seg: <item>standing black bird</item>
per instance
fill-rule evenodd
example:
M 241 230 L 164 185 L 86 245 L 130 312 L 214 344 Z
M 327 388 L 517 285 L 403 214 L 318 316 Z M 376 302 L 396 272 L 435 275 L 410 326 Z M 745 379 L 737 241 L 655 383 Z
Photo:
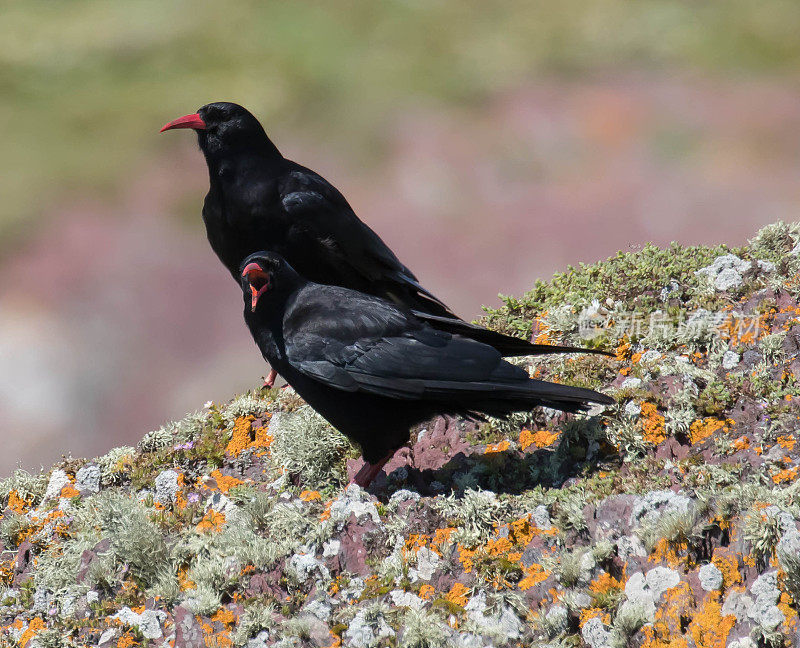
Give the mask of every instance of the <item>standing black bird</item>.
M 483 414 L 500 416 L 541 405 L 569 412 L 585 411 L 590 403 L 612 404 L 612 398 L 591 390 L 530 379 L 526 370 L 505 361 L 497 350 L 473 339 L 433 328 L 408 311 L 381 298 L 340 287 L 313 283 L 302 277 L 278 254 L 260 251 L 244 260 L 239 273 L 245 301 L 244 318 L 263 356 L 314 410 L 361 447 L 366 464 L 354 480 L 366 487 L 397 449 L 409 441 L 409 427 L 440 413 L 478 418 Z
M 202 213 L 209 241 L 214 251 L 238 283 L 240 263 L 250 254 L 263 250 L 276 252 L 286 259 L 302 276 L 317 283 L 341 286 L 387 299 L 410 310 L 437 329 L 457 333 L 493 346 L 504 356 L 534 355 L 544 353 L 583 352 L 603 353 L 595 350 L 534 344 L 475 325 L 458 318 L 444 303 L 422 287 L 413 273 L 403 265 L 379 236 L 359 219 L 341 193 L 320 175 L 283 157 L 254 116 L 243 107 L 233 103 L 219 102 L 205 105 L 196 112 L 170 122 L 161 129 L 194 128 L 208 165 L 210 185 Z

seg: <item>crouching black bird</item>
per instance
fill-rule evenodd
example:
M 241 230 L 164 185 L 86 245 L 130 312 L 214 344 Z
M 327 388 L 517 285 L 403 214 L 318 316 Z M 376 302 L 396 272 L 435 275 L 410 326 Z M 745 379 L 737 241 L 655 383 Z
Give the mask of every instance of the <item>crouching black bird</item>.
M 612 404 L 612 398 L 591 390 L 530 379 L 525 369 L 506 362 L 495 348 L 461 335 L 435 329 L 409 312 L 381 298 L 340 287 L 313 283 L 302 277 L 279 255 L 265 251 L 249 256 L 241 265 L 240 276 L 245 301 L 244 318 L 263 356 L 314 409 L 361 448 L 366 464 L 353 480 L 365 488 L 399 447 L 409 440 L 409 427 L 440 413 L 478 418 L 483 414 L 500 416 L 541 405 L 569 412 L 585 411 L 590 403 Z
M 249 254 L 264 250 L 279 253 L 303 276 L 317 283 L 341 286 L 384 298 L 408 309 L 435 328 L 468 337 L 493 346 L 504 356 L 516 356 L 566 352 L 604 352 L 579 348 L 538 345 L 469 323 L 459 318 L 440 300 L 423 287 L 412 272 L 402 263 L 377 234 L 359 219 L 342 194 L 319 174 L 283 157 L 254 116 L 243 107 L 233 103 L 219 102 L 204 105 L 198 111 L 168 123 L 160 130 L 187 128 L 195 130 L 209 170 L 210 188 L 205 200 L 202 213 L 209 241 L 216 254 L 238 282 L 240 265 Z

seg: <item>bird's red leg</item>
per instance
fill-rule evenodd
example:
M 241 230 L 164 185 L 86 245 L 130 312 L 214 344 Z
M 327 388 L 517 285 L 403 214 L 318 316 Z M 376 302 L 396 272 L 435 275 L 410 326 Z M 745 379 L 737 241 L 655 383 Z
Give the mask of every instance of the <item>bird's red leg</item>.
M 272 388 L 277 377 L 277 370 L 271 369 L 267 377 L 264 382 L 264 387 Z
M 383 467 L 392 457 L 394 453 L 391 453 L 374 464 L 365 461 L 364 465 L 353 478 L 350 482 L 356 484 L 363 488 L 367 488 Z

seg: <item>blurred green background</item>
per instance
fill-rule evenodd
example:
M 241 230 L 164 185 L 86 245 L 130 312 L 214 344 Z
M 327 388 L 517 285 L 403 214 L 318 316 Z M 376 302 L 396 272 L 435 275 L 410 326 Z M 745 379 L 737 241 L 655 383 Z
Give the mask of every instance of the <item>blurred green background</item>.
M 299 131 L 325 146 L 339 147 L 363 163 L 381 154 L 387 125 L 397 113 L 421 103 L 443 110 L 479 105 L 495 94 L 541 76 L 574 77 L 611 71 L 689 69 L 715 75 L 776 74 L 797 71 L 800 60 L 800 3 L 791 0 L 706 2 L 650 0 L 568 0 L 563 2 L 423 1 L 252 2 L 64 1 L 9 1 L 0 4 L 0 111 L 5 165 L 0 180 L 0 224 L 4 242 L 13 226 L 24 233 L 45 207 L 66 191 L 107 190 L 149 156 L 173 144 L 152 136 L 154 125 L 216 99 L 230 98 L 251 107 L 277 131 Z
M 4 1 L 0 5 L 0 430 L 8 444 L 0 475 L 20 460 L 27 465 L 50 461 L 62 452 L 97 454 L 118 443 L 135 443 L 145 431 L 212 398 L 222 399 L 255 384 L 265 369 L 240 320 L 240 294 L 207 248 L 198 214 L 206 186 L 205 167 L 189 133 L 158 135 L 160 125 L 215 99 L 237 101 L 257 114 L 283 152 L 327 176 L 430 288 L 470 317 L 498 292 L 519 292 L 568 263 L 593 260 L 647 240 L 739 243 L 760 225 L 780 218 L 796 220 L 800 197 L 800 3 L 790 0 L 705 2 L 642 0 L 511 2 L 438 0 L 305 2 Z

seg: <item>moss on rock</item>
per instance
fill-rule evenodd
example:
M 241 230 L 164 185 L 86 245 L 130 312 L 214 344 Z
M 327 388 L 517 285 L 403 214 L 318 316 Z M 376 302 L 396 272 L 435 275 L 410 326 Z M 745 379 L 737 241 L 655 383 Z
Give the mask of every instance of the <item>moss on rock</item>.
M 788 645 L 798 632 L 800 524 L 800 226 L 780 223 L 764 228 L 745 248 L 654 246 L 561 273 L 487 315 L 485 322 L 501 330 L 552 341 L 589 344 L 613 349 L 616 358 L 572 356 L 519 360 L 536 377 L 590 386 L 613 394 L 618 403 L 575 418 L 545 409 L 476 426 L 442 418 L 419 428 L 409 450 L 399 453 L 368 493 L 344 482 L 357 469 L 356 450 L 288 390 L 258 390 L 210 407 L 147 434 L 137 446 L 119 448 L 91 461 L 71 459 L 38 476 L 18 471 L 0 483 L 0 643 L 19 646 L 167 646 L 171 645 L 268 646 L 613 645 L 722 647 L 749 636 L 764 645 Z

